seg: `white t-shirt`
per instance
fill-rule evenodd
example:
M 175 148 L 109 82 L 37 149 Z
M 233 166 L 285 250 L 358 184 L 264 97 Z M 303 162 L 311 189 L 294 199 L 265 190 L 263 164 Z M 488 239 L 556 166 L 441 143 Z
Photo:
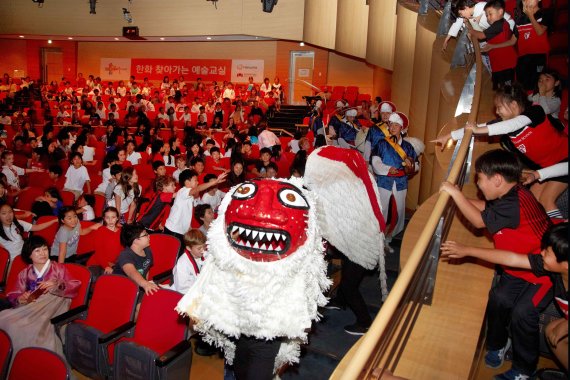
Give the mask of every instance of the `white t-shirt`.
M 142 158 L 141 154 L 138 152 L 133 151 L 130 155 L 127 155 L 126 159 L 132 163 L 132 165 L 136 165 L 139 164 L 139 163 Z
M 104 193 L 107 188 L 108 185 L 111 178 L 110 169 L 111 168 L 107 168 L 102 171 L 102 181 L 97 187 L 94 191 Z
M 96 218 L 95 217 L 94 209 L 89 205 L 87 205 L 83 207 L 82 218 L 83 221 L 91 221 Z
M 17 189 L 21 188 L 20 187 L 19 180 L 19 176 L 21 176 L 25 174 L 25 169 L 23 169 L 19 167 L 13 165 L 13 166 L 9 168 L 8 166 L 4 165 L 2 171 L 3 174 L 5 174 L 8 185 Z
M 299 140 L 292 140 L 288 143 L 289 149 L 290 147 L 291 152 L 296 154 L 300 149 L 299 144 Z
M 83 191 L 83 187 L 86 181 L 89 181 L 90 179 L 89 175 L 85 166 L 81 166 L 78 168 L 73 167 L 75 166 L 70 166 L 66 173 L 66 181 L 63 188 L 65 188 L 81 192 Z
M 113 192 L 114 194 L 119 196 L 121 200 L 120 210 L 120 214 L 122 215 L 127 213 L 131 204 L 134 199 L 134 190 L 130 190 L 126 197 L 120 185 L 116 185 Z M 108 206 L 116 207 L 114 196 L 113 198 L 108 201 Z M 142 193 L 142 189 L 139 184 L 139 194 Z
M 2 226 L 6 235 L 10 240 L 6 240 L 0 237 L 0 245 L 9 252 L 12 261 L 16 256 L 21 254 L 21 252 L 24 242 L 23 238 L 18 232 L 13 222 L 9 227 L 5 226 Z M 27 222 L 18 220 L 18 221 L 23 228 L 25 232 L 30 232 L 33 225 Z
M 194 197 L 190 193 L 191 189 L 183 186 L 177 193 L 174 203 L 170 211 L 169 217 L 165 223 L 165 227 L 171 231 L 183 235 L 187 232 L 191 225 L 191 221 L 193 216 L 193 208 L 195 201 Z
M 212 211 L 213 209 L 215 213 L 217 210 L 222 200 L 226 193 L 218 189 L 217 189 L 214 195 L 210 195 L 208 192 L 204 193 L 201 199 L 203 203 L 208 204 L 212 207 Z
M 86 161 L 92 161 L 94 160 L 95 148 L 88 146 L 84 146 L 84 152 L 82 156 L 83 160 Z

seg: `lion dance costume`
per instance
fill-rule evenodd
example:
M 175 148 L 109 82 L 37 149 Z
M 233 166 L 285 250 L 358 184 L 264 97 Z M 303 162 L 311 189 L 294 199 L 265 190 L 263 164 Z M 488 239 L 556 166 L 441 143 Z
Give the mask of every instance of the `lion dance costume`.
M 274 372 L 285 363 L 299 362 L 300 344 L 305 343 L 313 320 L 319 320 L 318 307 L 324 306 L 328 301 L 323 294 L 332 282 L 326 277 L 323 238 L 345 252 L 350 259 L 367 269 L 380 268 L 380 279 L 383 297 L 387 295 L 383 250 L 383 236 L 384 222 L 379 205 L 377 188 L 364 160 L 357 151 L 328 146 L 315 150 L 308 158 L 304 179 L 256 179 L 247 181 L 231 189 L 221 203 L 218 217 L 208 231 L 209 258 L 195 284 L 182 299 L 176 308 L 179 313 L 189 315 L 195 323 L 194 327 L 206 341 L 223 349 L 226 361 L 232 365 L 241 337 L 260 342 L 278 342 L 276 352 L 271 358 Z M 237 359 L 234 365 L 237 376 L 240 363 Z

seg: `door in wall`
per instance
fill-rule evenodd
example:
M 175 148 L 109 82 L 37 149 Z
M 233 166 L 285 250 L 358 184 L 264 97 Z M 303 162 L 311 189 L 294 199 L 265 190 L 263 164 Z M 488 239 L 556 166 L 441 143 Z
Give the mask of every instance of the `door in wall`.
M 313 77 L 315 52 L 311 51 L 291 51 L 291 55 L 289 79 L 288 104 L 306 104 L 306 102 L 303 98 L 303 96 L 311 96 L 313 92 L 312 81 Z
M 45 82 L 49 83 L 52 81 L 60 82 L 62 77 L 64 76 L 63 71 L 63 53 L 61 49 L 55 48 L 41 48 L 41 57 L 42 79 Z

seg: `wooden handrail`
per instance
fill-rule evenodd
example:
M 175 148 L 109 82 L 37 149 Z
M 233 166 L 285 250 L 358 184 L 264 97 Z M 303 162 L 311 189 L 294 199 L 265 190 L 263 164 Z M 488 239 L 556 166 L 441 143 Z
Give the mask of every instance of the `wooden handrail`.
M 333 377 L 344 380 L 348 380 L 372 377 L 372 373 L 376 370 L 381 359 L 375 355 L 374 351 L 381 339 L 385 338 L 386 332 L 390 323 L 396 323 L 393 318 L 413 278 L 417 273 L 418 267 L 434 235 L 437 225 L 445 210 L 449 199 L 449 193 L 441 192 L 427 222 L 410 254 L 409 259 L 399 275 L 390 293 L 368 331 L 360 340 L 357 348 L 343 372 Z M 479 46 L 477 42 L 474 43 L 476 74 L 473 101 L 468 118 L 468 122 L 475 123 L 479 108 L 482 84 L 482 64 Z M 472 134 L 472 130 L 466 130 L 453 165 L 446 180 L 454 184 L 458 182 L 457 181 L 468 152 Z M 466 23 L 467 27 L 471 28 L 470 24 Z M 378 370 L 374 375 L 378 376 Z

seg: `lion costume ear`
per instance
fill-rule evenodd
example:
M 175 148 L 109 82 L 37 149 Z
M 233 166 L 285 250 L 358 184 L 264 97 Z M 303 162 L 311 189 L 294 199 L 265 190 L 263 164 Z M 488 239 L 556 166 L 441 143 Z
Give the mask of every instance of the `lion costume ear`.
M 304 180 L 305 186 L 315 194 L 317 208 L 318 224 L 324 238 L 346 255 L 348 259 L 367 269 L 372 269 L 379 265 L 383 299 L 387 296 L 387 290 L 384 259 L 384 231 L 386 227 L 379 200 L 378 190 L 374 179 L 368 171 L 366 163 L 358 151 L 330 146 L 325 146 L 316 150 L 309 155 L 306 166 Z

